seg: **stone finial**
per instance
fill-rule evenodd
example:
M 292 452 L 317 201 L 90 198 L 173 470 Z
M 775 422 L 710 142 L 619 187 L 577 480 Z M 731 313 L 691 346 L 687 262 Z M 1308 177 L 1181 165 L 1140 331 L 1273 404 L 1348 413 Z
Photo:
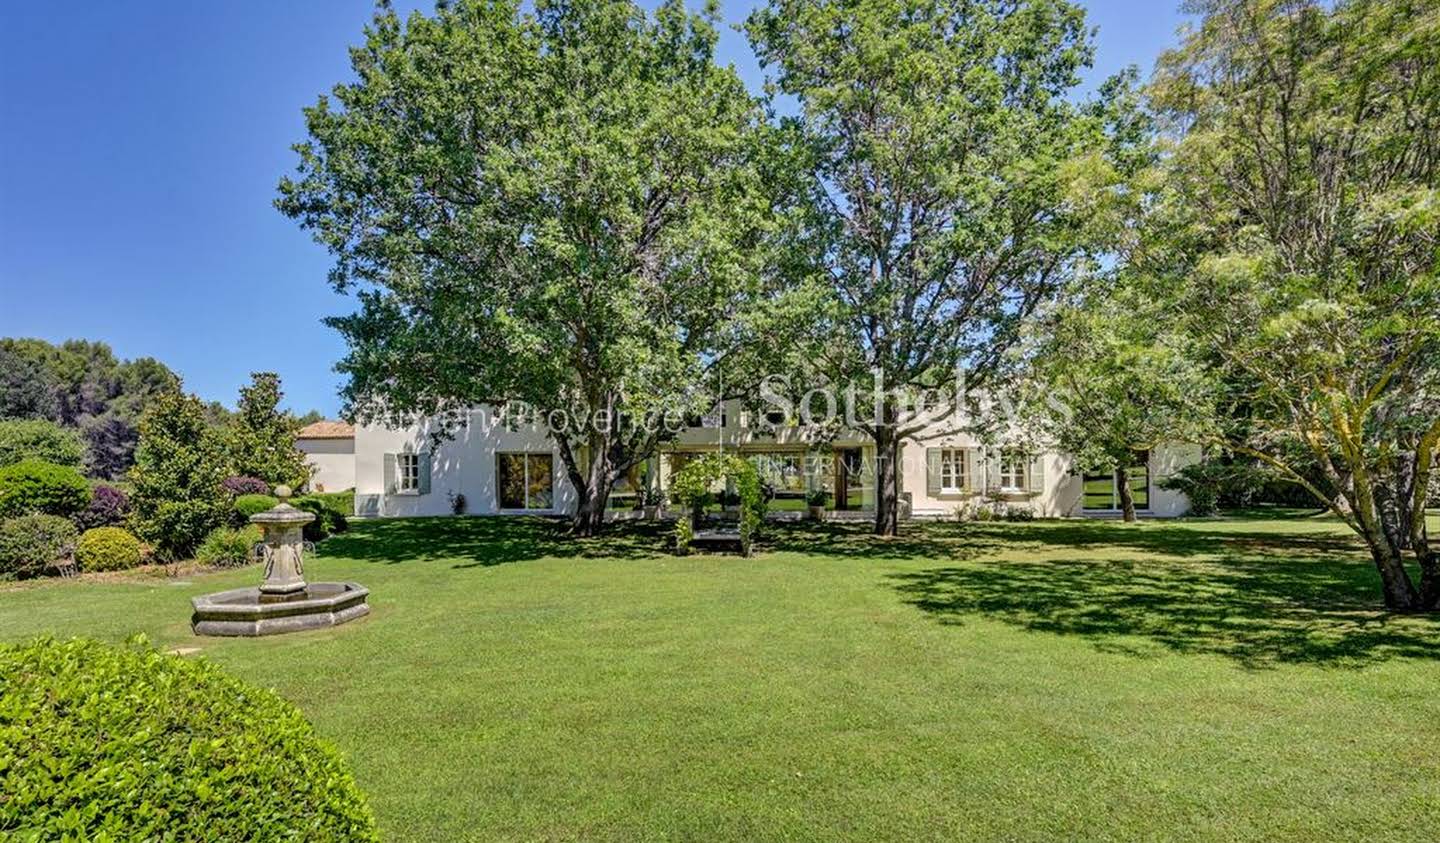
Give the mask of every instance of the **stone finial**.
M 274 490 L 274 495 L 283 502 L 288 500 L 293 494 L 292 489 L 287 485 L 282 484 L 276 486 Z

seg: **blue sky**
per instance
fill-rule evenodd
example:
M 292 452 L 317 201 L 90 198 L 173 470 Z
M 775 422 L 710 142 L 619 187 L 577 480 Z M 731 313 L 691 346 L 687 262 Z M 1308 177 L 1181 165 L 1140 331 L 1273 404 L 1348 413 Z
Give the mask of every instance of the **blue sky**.
M 71 337 L 106 341 L 123 357 L 153 356 L 170 365 L 200 397 L 230 405 L 251 371 L 279 371 L 292 409 L 337 413 L 340 378 L 333 370 L 344 343 L 319 320 L 352 309 L 349 300 L 332 292 L 325 279 L 330 257 L 271 206 L 275 184 L 295 163 L 289 146 L 304 136 L 300 109 L 349 74 L 346 47 L 357 42 L 373 6 L 365 0 L 152 0 L 82 4 L 3 0 L 0 9 L 0 336 L 34 336 L 57 342 Z M 1099 28 L 1096 81 L 1132 63 L 1148 73 L 1159 51 L 1171 43 L 1183 17 L 1167 2 L 1089 1 L 1091 23 Z M 734 63 L 755 90 L 762 78 L 742 35 L 726 32 L 720 59 Z M 754 3 L 725 2 L 726 19 L 739 23 Z

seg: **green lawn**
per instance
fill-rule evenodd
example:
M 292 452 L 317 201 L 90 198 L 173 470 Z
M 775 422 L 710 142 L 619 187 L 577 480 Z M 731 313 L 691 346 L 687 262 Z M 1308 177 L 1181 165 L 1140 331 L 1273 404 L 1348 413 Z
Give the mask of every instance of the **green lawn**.
M 1269 518 L 1168 523 L 913 524 L 899 541 L 870 540 L 861 525 L 788 525 L 759 558 L 675 558 L 661 553 L 655 527 L 634 524 L 620 535 L 571 545 L 541 521 L 481 519 L 371 522 L 328 542 L 306 571 L 314 578 L 358 580 L 372 588 L 373 615 L 332 631 L 256 640 L 195 639 L 187 629 L 189 596 L 257 580 L 257 568 L 174 581 L 28 583 L 0 593 L 0 640 L 47 632 L 117 638 L 140 629 L 165 646 L 200 647 L 204 656 L 293 700 L 348 756 L 388 839 L 1137 839 L 1433 839 L 1440 819 L 1440 631 L 1435 621 L 1378 614 L 1376 577 L 1353 541 L 1331 521 Z

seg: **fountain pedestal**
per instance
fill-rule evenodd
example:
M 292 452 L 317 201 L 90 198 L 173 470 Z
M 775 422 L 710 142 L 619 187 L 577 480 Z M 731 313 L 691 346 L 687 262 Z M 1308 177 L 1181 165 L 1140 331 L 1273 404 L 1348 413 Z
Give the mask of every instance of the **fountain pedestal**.
M 333 626 L 368 614 L 367 589 L 354 582 L 306 583 L 303 569 L 303 526 L 316 518 L 312 513 L 297 509 L 288 503 L 289 489 L 282 486 L 275 490 L 282 503 L 271 509 L 254 515 L 250 520 L 261 528 L 264 539 L 265 573 L 261 586 L 220 592 L 193 598 L 192 630 L 198 635 L 235 636 L 258 636 Z
M 316 519 L 312 513 L 297 509 L 289 504 L 286 495 L 278 506 L 251 516 L 250 522 L 260 527 L 265 545 L 264 553 L 266 562 L 265 579 L 259 587 L 260 593 L 272 595 L 289 595 L 304 591 L 307 585 L 303 577 L 303 526 Z

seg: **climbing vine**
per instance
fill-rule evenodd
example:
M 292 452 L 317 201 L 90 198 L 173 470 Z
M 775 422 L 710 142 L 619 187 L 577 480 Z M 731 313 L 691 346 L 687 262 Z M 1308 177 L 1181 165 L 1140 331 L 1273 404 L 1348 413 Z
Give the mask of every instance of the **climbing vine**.
M 715 452 L 688 462 L 671 480 L 671 491 L 678 502 L 689 509 L 690 517 L 678 520 L 676 530 L 676 547 L 678 553 L 687 554 L 702 511 L 711 496 L 711 489 L 721 481 L 732 482 L 740 504 L 740 538 L 743 554 L 749 556 L 763 522 L 766 506 L 758 473 L 751 463 L 736 455 Z

